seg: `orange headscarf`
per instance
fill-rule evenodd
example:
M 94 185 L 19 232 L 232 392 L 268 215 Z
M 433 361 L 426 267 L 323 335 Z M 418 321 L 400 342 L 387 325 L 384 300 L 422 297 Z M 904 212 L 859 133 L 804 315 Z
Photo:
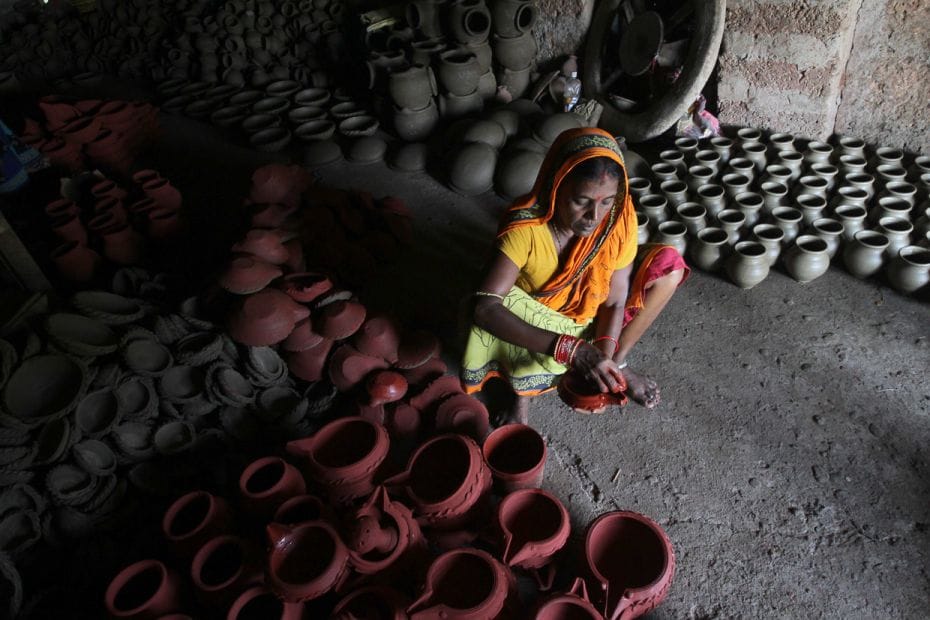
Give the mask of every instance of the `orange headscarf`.
M 592 235 L 577 240 L 561 271 L 557 272 L 539 291 L 530 294 L 540 302 L 579 323 L 584 323 L 595 316 L 599 307 L 608 298 L 611 278 L 624 245 L 637 243 L 637 225 L 635 211 L 629 192 L 625 163 L 617 142 L 609 133 L 597 128 L 580 128 L 564 131 L 551 146 L 542 165 L 531 193 L 521 197 L 506 211 L 498 236 L 518 227 L 543 224 L 549 221 L 554 215 L 559 187 L 574 167 L 586 160 L 598 157 L 606 157 L 618 163 L 623 173 L 621 188 L 613 206 Z

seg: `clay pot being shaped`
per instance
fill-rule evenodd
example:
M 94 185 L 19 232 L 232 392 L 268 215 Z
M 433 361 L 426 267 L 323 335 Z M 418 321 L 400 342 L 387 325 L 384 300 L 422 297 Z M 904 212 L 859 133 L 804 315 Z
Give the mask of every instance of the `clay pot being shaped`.
M 277 595 L 286 602 L 297 603 L 316 599 L 338 587 L 348 574 L 349 553 L 336 530 L 324 521 L 315 521 L 291 527 L 272 522 L 266 528 L 271 545 L 266 576 L 268 584 Z
M 386 431 L 383 426 L 360 417 L 345 417 L 328 423 L 310 437 L 289 442 L 286 447 L 288 453 L 302 460 L 307 477 L 313 480 L 333 501 L 344 502 L 371 494 L 380 467 L 387 456 L 390 442 Z
M 208 540 L 194 555 L 191 562 L 191 579 L 197 591 L 197 595 L 205 607 L 217 609 L 225 609 L 249 586 L 260 584 L 263 577 L 257 551 L 249 541 L 230 535 L 221 535 Z
M 497 524 L 501 537 L 501 559 L 509 566 L 531 570 L 543 591 L 550 589 L 555 575 L 555 568 L 551 563 L 554 557 L 567 543 L 570 532 L 570 518 L 564 506 L 555 496 L 541 489 L 523 489 L 508 494 L 499 504 L 497 512 Z
M 438 556 L 431 565 L 427 573 L 424 593 L 406 609 L 410 620 L 430 620 L 437 618 L 452 620 L 470 620 L 480 618 L 498 618 L 502 612 L 511 593 L 513 578 L 508 569 L 486 552 L 476 549 L 455 549 Z
M 358 588 L 347 595 L 335 606 L 331 615 L 331 620 L 355 620 L 359 618 L 373 618 L 379 620 L 407 620 L 406 608 L 409 604 L 409 600 L 403 595 L 390 587 L 377 585 Z
M 284 501 L 292 497 L 306 493 L 306 487 L 303 477 L 297 469 L 279 457 L 264 457 L 255 461 L 245 468 L 239 479 L 239 493 L 245 510 L 257 520 L 261 522 L 267 521 Z
M 802 235 L 797 238 L 794 246 L 786 250 L 783 260 L 785 267 L 791 276 L 800 283 L 807 283 L 826 273 L 830 261 L 827 244 L 823 239 L 813 235 Z
M 750 289 L 765 279 L 769 272 L 769 266 L 766 248 L 760 243 L 753 241 L 744 241 L 735 244 L 733 254 L 725 261 L 725 268 L 732 282 L 743 289 Z
M 603 620 L 602 614 L 592 605 L 583 579 L 577 577 L 569 593 L 556 594 L 546 599 L 540 603 L 533 616 L 534 620 Z
M 494 481 L 494 488 L 497 493 L 504 495 L 520 489 L 538 488 L 542 483 L 547 452 L 545 441 L 537 431 L 528 425 L 518 424 L 507 424 L 493 431 L 486 439 L 482 448 L 483 454 L 491 470 Z
M 286 294 L 276 289 L 266 288 L 246 298 L 238 309 L 229 316 L 229 334 L 235 341 L 251 346 L 265 346 L 275 344 L 285 339 L 293 329 L 296 323 L 309 316 L 309 309 L 295 302 Z
M 893 288 L 904 294 L 913 294 L 927 287 L 930 282 L 930 249 L 912 245 L 908 245 L 900 249 L 896 257 L 889 262 L 887 268 L 887 276 Z
M 492 23 L 495 34 L 504 37 L 514 37 L 531 31 L 537 20 L 539 14 L 534 4 L 527 0 L 496 0 L 491 4 Z
M 158 560 L 150 559 L 137 562 L 126 567 L 115 576 L 106 589 L 104 600 L 107 613 L 113 618 L 156 618 L 180 610 L 181 602 L 181 584 L 179 576 Z
M 352 524 L 345 538 L 349 551 L 351 563 L 355 571 L 363 575 L 378 575 L 383 580 L 393 574 L 401 578 L 400 571 L 409 571 L 411 561 L 417 561 L 426 547 L 426 541 L 410 509 L 399 502 L 391 501 L 384 487 L 378 487 L 367 501 L 352 516 Z
M 491 486 L 492 476 L 477 444 L 470 438 L 456 434 L 447 434 L 435 437 L 421 444 L 411 456 L 406 471 L 388 481 L 389 485 L 402 486 L 412 508 L 419 521 L 437 529 L 457 529 L 470 521 L 473 509 L 479 509 Z
M 194 491 L 180 497 L 171 504 L 162 518 L 162 533 L 179 557 L 190 557 L 209 540 L 230 531 L 232 526 L 232 520 L 227 502 L 222 498 L 205 491 Z
M 462 96 L 467 95 L 476 90 L 481 73 L 476 56 L 464 49 L 454 49 L 440 53 L 438 64 L 438 80 L 445 90 L 455 95 Z
M 694 264 L 699 268 L 705 271 L 716 271 L 720 269 L 730 252 L 727 232 L 719 228 L 713 227 L 707 227 L 698 232 L 696 239 L 689 244 L 689 255 Z
M 669 590 L 675 571 L 675 556 L 671 543 L 662 528 L 650 518 L 634 512 L 616 511 L 601 515 L 590 524 L 585 535 L 584 553 L 586 566 L 597 586 L 593 588 L 599 608 L 603 610 L 604 617 L 613 620 L 626 620 L 638 617 L 654 609 L 663 601 Z
M 447 8 L 448 27 L 454 39 L 460 43 L 478 43 L 486 40 L 491 29 L 491 14 L 483 0 L 455 0 Z
M 487 435 L 489 427 L 489 415 L 486 406 L 475 398 L 466 394 L 456 394 L 443 401 L 436 410 L 435 427 L 438 431 L 454 432 L 468 436 L 481 443 Z
M 291 603 L 280 600 L 276 594 L 262 585 L 256 585 L 245 590 L 232 602 L 225 617 L 229 620 L 305 620 L 305 615 L 304 605 L 300 603 Z

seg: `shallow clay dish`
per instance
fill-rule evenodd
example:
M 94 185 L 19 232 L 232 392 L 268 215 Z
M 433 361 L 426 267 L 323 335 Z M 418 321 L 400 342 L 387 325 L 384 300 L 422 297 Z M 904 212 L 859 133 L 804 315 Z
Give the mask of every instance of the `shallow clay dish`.
M 136 322 L 144 316 L 144 310 L 136 301 L 116 294 L 103 291 L 83 291 L 75 294 L 71 299 L 71 303 L 80 313 L 110 325 L 122 325 Z
M 624 406 L 628 400 L 624 392 L 613 393 L 602 393 L 574 374 L 569 372 L 564 374 L 560 380 L 557 388 L 560 398 L 577 412 L 598 414 L 603 413 L 609 405 Z
M 316 318 L 317 331 L 321 336 L 334 340 L 339 340 L 349 337 L 359 329 L 365 320 L 366 310 L 362 304 L 352 301 L 338 301 L 324 307 Z
M 329 363 L 329 377 L 335 387 L 343 392 L 348 391 L 363 380 L 371 371 L 388 368 L 388 364 L 385 360 L 364 355 L 349 345 L 343 345 L 333 353 Z
M 105 355 L 116 350 L 119 345 L 119 339 L 116 333 L 102 322 L 78 314 L 58 313 L 46 317 L 46 330 L 50 339 L 63 350 L 78 356 L 92 357 Z
M 86 372 L 84 366 L 75 360 L 61 355 L 38 355 L 25 360 L 11 376 L 4 390 L 3 397 L 4 410 L 20 422 L 30 427 L 64 415 L 70 410 L 81 396 L 85 388 Z

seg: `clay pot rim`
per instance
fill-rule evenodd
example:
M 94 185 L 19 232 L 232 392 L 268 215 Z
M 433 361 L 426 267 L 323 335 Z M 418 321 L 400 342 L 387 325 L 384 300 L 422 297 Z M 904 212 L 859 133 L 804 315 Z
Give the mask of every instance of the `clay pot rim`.
M 208 594 L 221 591 L 236 582 L 248 568 L 247 564 L 250 548 L 249 542 L 241 537 L 230 534 L 221 534 L 206 541 L 196 552 L 191 560 L 190 577 L 196 589 Z M 221 583 L 213 584 L 205 584 L 202 579 L 202 570 L 210 555 L 220 548 L 232 544 L 240 550 L 242 563 L 238 570 Z
M 748 241 L 739 241 L 734 247 L 734 252 L 750 258 L 758 258 L 764 256 L 767 252 L 767 250 L 763 244 L 757 241 L 746 240 Z
M 526 496 L 537 498 L 542 498 L 556 508 L 561 518 L 562 522 L 568 524 L 570 520 L 570 515 L 562 502 L 553 494 L 545 489 L 537 488 L 528 488 L 512 491 L 503 498 L 498 506 L 497 515 L 497 520 L 506 537 L 512 539 L 512 532 L 503 521 L 502 516 L 509 505 L 522 499 Z M 554 541 L 561 541 L 557 548 L 545 557 L 551 557 L 567 543 L 571 529 L 570 525 L 563 531 L 558 531 L 545 538 L 529 541 L 535 545 L 545 545 Z M 506 563 L 511 566 L 515 566 L 512 558 Z M 506 551 L 501 554 L 506 555 Z
M 696 236 L 698 240 L 709 245 L 722 245 L 726 243 L 728 239 L 728 235 L 726 231 L 720 228 L 714 227 L 706 227 L 699 231 Z M 718 239 L 710 240 L 706 238 L 712 235 L 719 238 Z
M 606 583 L 606 579 L 588 559 L 593 547 L 593 536 L 598 527 L 604 522 L 608 520 L 624 518 L 634 520 L 645 526 L 653 532 L 658 540 L 662 541 L 662 547 L 665 547 L 664 543 L 667 539 L 667 535 L 657 523 L 645 515 L 632 511 L 618 510 L 604 513 L 593 520 L 587 527 L 584 539 L 584 548 L 585 563 L 600 583 Z M 626 588 L 624 592 L 641 592 L 652 588 L 664 578 L 672 566 L 669 554 L 665 553 L 663 557 L 663 564 L 657 578 L 649 583 L 637 588 Z
M 897 255 L 902 261 L 920 268 L 927 268 L 930 264 L 930 248 L 926 248 L 918 245 L 906 245 L 898 250 Z M 916 261 L 914 257 L 919 257 Z
M 799 251 L 810 253 L 825 253 L 828 248 L 826 241 L 815 235 L 800 235 L 795 240 L 795 245 Z
M 858 231 L 853 235 L 854 240 L 861 244 L 873 249 L 884 249 L 891 243 L 887 236 L 879 231 L 875 231 L 866 229 Z
M 108 586 L 105 593 L 105 602 L 108 609 L 116 609 L 116 599 L 119 592 L 126 584 L 139 575 L 152 569 L 157 569 L 160 578 L 159 587 L 169 579 L 170 573 L 165 564 L 155 559 L 146 559 L 131 564 L 121 570 L 113 579 Z M 157 588 L 152 596 L 133 609 L 123 610 L 118 610 L 128 617 L 140 613 L 151 600 L 157 592 Z

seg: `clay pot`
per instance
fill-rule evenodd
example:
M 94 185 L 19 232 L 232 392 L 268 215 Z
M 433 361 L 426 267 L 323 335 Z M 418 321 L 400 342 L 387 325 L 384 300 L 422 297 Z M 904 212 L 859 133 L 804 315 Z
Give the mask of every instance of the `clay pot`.
M 790 207 L 779 207 L 773 210 L 772 215 L 775 225 L 782 229 L 784 235 L 782 243 L 786 245 L 790 244 L 798 235 L 800 228 L 800 224 L 803 218 L 803 214 L 797 209 Z
M 348 300 L 341 300 L 326 305 L 315 318 L 316 331 L 324 337 L 334 340 L 340 340 L 349 337 L 359 329 L 365 320 L 366 310 L 362 304 Z
M 95 276 L 102 263 L 102 258 L 93 250 L 75 241 L 69 241 L 53 250 L 50 257 L 63 278 L 71 282 L 82 283 L 90 282 Z
M 483 0 L 456 0 L 447 8 L 447 19 L 448 27 L 454 39 L 460 43 L 477 43 L 487 40 L 491 25 L 491 14 Z
M 535 38 L 532 32 L 527 31 L 509 36 L 493 35 L 492 44 L 495 59 L 502 66 L 511 70 L 517 70 L 527 67 L 535 60 L 537 52 L 537 46 Z
M 750 289 L 765 279 L 769 272 L 769 266 L 766 248 L 760 243 L 753 241 L 744 241 L 736 244 L 733 253 L 725 262 L 726 271 L 732 281 L 741 288 Z
M 906 219 L 895 217 L 884 217 L 879 220 L 877 230 L 886 236 L 889 242 L 888 246 L 885 250 L 885 258 L 886 262 L 894 258 L 900 249 L 909 244 L 910 236 L 913 231 L 913 225 Z
M 297 495 L 283 502 L 273 516 L 273 522 L 285 525 L 294 526 L 310 521 L 329 520 L 331 515 L 328 507 L 322 500 L 313 495 Z
M 500 617 L 513 587 L 513 578 L 508 569 L 484 551 L 476 549 L 455 549 L 438 556 L 428 569 L 424 593 L 406 609 L 410 620 L 425 620 L 442 617 L 451 620 L 462 620 L 478 618 L 495 618 Z
M 141 261 L 145 253 L 145 239 L 126 223 L 108 228 L 101 232 L 104 255 L 113 262 L 119 265 L 135 265 Z
M 382 358 L 392 363 L 397 361 L 400 337 L 396 323 L 385 317 L 371 317 L 366 320 L 353 336 L 353 343 L 358 351 L 362 354 L 376 358 Z
M 805 193 L 798 196 L 796 200 L 797 209 L 801 211 L 804 226 L 809 226 L 816 220 L 821 218 L 827 205 L 826 199 L 819 195 Z
M 243 256 L 233 260 L 230 266 L 219 280 L 219 284 L 225 289 L 235 294 L 244 295 L 255 293 L 265 288 L 272 281 L 281 276 L 283 272 L 278 266 L 257 258 Z
M 569 515 L 563 504 L 553 495 L 541 489 L 522 489 L 508 494 L 499 504 L 497 512 L 497 527 L 501 534 L 501 559 L 509 566 L 531 570 L 543 591 L 550 589 L 555 573 L 552 559 L 567 543 L 571 529 Z M 545 566 L 549 570 L 541 571 Z
M 913 294 L 925 289 L 930 281 L 930 249 L 912 245 L 908 245 L 901 248 L 898 253 L 887 265 L 886 273 L 893 288 L 904 294 Z
M 820 218 L 811 225 L 812 233 L 823 240 L 827 245 L 827 253 L 832 261 L 839 248 L 843 232 L 843 226 L 841 222 L 830 218 Z
M 437 68 L 439 83 L 449 92 L 458 96 L 464 96 L 473 92 L 477 89 L 479 78 L 481 74 L 477 59 L 472 53 L 462 49 L 454 49 L 440 53 Z
M 670 220 L 662 223 L 658 227 L 655 242 L 673 247 L 680 255 L 684 256 L 688 244 L 686 236 L 687 230 L 685 224 L 679 221 Z
M 283 502 L 292 497 L 306 493 L 306 487 L 303 477 L 297 469 L 279 457 L 265 457 L 252 462 L 242 473 L 239 480 L 239 493 L 245 510 L 258 521 L 265 522 L 272 516 Z
M 668 206 L 674 210 L 678 205 L 688 201 L 687 186 L 683 181 L 674 179 L 664 181 L 660 183 L 660 190 L 666 198 L 668 202 Z
M 910 213 L 913 207 L 907 200 L 892 196 L 880 196 L 869 214 L 869 219 L 873 222 L 878 222 L 883 218 L 891 217 L 907 221 L 910 219 Z
M 716 217 L 718 226 L 727 232 L 728 236 L 728 242 L 732 245 L 736 243 L 740 237 L 741 229 L 745 226 L 746 220 L 746 216 L 741 212 L 734 209 L 726 209 L 719 212 Z
M 307 121 L 297 126 L 294 131 L 294 135 L 299 139 L 305 141 L 321 141 L 330 139 L 335 132 L 336 126 L 332 121 L 322 119 Z
M 555 594 L 540 603 L 533 617 L 537 620 L 603 620 L 601 613 L 591 604 L 584 581 L 580 578 L 576 578 L 572 588 L 568 593 Z
M 469 436 L 479 442 L 483 441 L 488 432 L 489 426 L 489 414 L 483 403 L 466 394 L 458 394 L 447 399 L 440 404 L 436 411 L 435 426 L 437 430 L 448 432 L 454 432 Z
M 829 267 L 830 259 L 826 242 L 822 239 L 813 235 L 801 235 L 796 240 L 794 245 L 786 251 L 783 260 L 788 273 L 796 280 L 801 283 L 807 283 L 824 274 Z
M 296 603 L 316 599 L 338 587 L 347 575 L 349 554 L 340 537 L 333 527 L 322 521 L 315 521 L 292 527 L 274 523 L 267 525 L 268 537 L 271 543 L 266 576 L 268 584 L 278 597 L 287 602 Z
M 365 617 L 373 611 L 377 610 L 378 617 L 384 620 L 407 620 L 408 617 L 405 610 L 409 603 L 405 596 L 386 586 L 366 586 L 357 589 L 346 595 L 335 607 L 331 616 L 331 620 L 352 620 Z
M 180 497 L 169 506 L 162 519 L 162 532 L 166 539 L 172 546 L 176 554 L 182 557 L 190 557 L 209 540 L 231 530 L 232 520 L 228 505 L 224 499 L 213 495 L 205 491 L 194 491 Z
M 714 217 L 721 211 L 727 208 L 727 204 L 723 187 L 715 184 L 702 185 L 698 190 L 698 194 L 699 202 L 704 206 L 708 216 Z
M 753 238 L 766 247 L 766 255 L 769 266 L 774 266 L 781 254 L 784 232 L 776 226 L 771 224 L 757 224 L 753 229 Z
M 432 132 L 438 122 L 440 113 L 433 99 L 430 97 L 425 107 L 417 109 L 395 107 L 393 123 L 394 129 L 400 139 L 410 142 L 414 142 L 426 139 Z
M 701 204 L 694 202 L 686 202 L 676 206 L 676 211 L 678 218 L 685 226 L 689 236 L 694 237 L 707 226 L 706 210 Z
M 721 156 L 720 163 L 725 166 L 730 160 L 735 143 L 732 139 L 722 136 L 718 136 L 710 139 L 710 147 Z
M 460 148 L 455 155 L 449 167 L 449 177 L 450 187 L 458 193 L 469 196 L 481 194 L 491 189 L 497 160 L 497 152 L 487 144 L 481 143 L 470 143 Z
M 792 177 L 792 170 L 786 166 L 779 164 L 773 164 L 766 167 L 765 172 L 764 180 L 777 182 L 788 187 L 792 186 L 794 181 Z
M 698 151 L 695 155 L 695 163 L 709 168 L 713 170 L 715 175 L 719 174 L 722 166 L 721 161 L 721 157 L 719 153 L 713 150 L 704 149 Z
M 263 576 L 257 556 L 257 551 L 250 542 L 236 536 L 228 535 L 220 535 L 209 540 L 196 552 L 191 561 L 190 575 L 199 599 L 207 608 L 226 609 L 247 587 L 260 584 Z
M 104 355 L 114 352 L 120 342 L 115 332 L 102 322 L 79 315 L 67 313 L 57 313 L 47 316 L 45 323 L 45 328 L 50 340 L 60 348 L 74 355 L 82 357 L 92 357 Z
M 752 228 L 759 220 L 761 210 L 764 204 L 764 199 L 760 194 L 753 192 L 744 192 L 735 196 L 733 203 L 738 211 L 744 215 L 744 222 L 743 226 L 746 228 Z
M 760 188 L 763 198 L 763 207 L 762 209 L 765 214 L 769 215 L 777 208 L 781 206 L 787 206 L 788 187 L 779 182 L 775 181 L 766 181 L 761 184 Z
M 858 188 L 866 192 L 870 201 L 875 194 L 875 179 L 871 174 L 857 172 L 852 174 L 846 174 L 844 181 L 844 185 Z
M 836 207 L 834 213 L 841 223 L 843 228 L 843 238 L 845 242 L 851 241 L 856 233 L 865 228 L 865 221 L 867 214 L 864 207 L 855 205 L 847 205 L 843 204 Z
M 471 92 L 462 96 L 449 93 L 444 93 L 439 96 L 439 112 L 442 118 L 454 119 L 473 114 L 482 111 L 484 106 L 484 101 L 477 87 Z
M 508 424 L 498 428 L 489 435 L 483 444 L 482 452 L 491 470 L 494 480 L 495 491 L 503 496 L 520 489 L 537 488 L 542 483 L 547 452 L 545 442 L 540 434 L 531 427 L 520 424 Z
M 384 487 L 378 487 L 361 507 L 350 516 L 352 524 L 345 536 L 353 569 L 363 575 L 378 575 L 384 581 L 393 576 L 403 580 L 404 573 L 418 568 L 410 565 L 420 560 L 426 548 L 426 541 L 409 508 L 390 499 Z
M 339 131 L 343 136 L 350 137 L 354 137 L 371 136 L 375 134 L 380 126 L 378 120 L 371 116 L 364 115 L 347 118 L 341 121 L 338 126 Z
M 651 194 L 652 185 L 650 181 L 643 177 L 631 177 L 628 182 L 629 190 L 635 201 L 637 201 L 645 195 Z
M 728 242 L 728 234 L 720 228 L 708 227 L 699 231 L 695 239 L 689 245 L 689 251 L 691 259 L 698 268 L 707 271 L 716 271 L 722 266 L 724 261 L 731 251 Z
M 491 4 L 492 23 L 495 34 L 504 37 L 514 37 L 531 31 L 537 20 L 539 14 L 534 4 L 526 0 L 497 0 Z
M 357 138 L 350 146 L 346 155 L 348 160 L 353 163 L 362 164 L 372 163 L 382 161 L 387 150 L 387 145 L 384 139 L 377 136 L 367 136 L 365 137 Z
M 178 575 L 159 561 L 151 559 L 137 562 L 126 567 L 117 574 L 107 587 L 104 598 L 107 613 L 113 618 L 155 618 L 180 610 L 181 600 L 181 584 Z
M 726 168 L 728 173 L 741 174 L 749 178 L 751 182 L 755 182 L 757 176 L 758 176 L 755 164 L 750 160 L 744 157 L 737 157 L 730 160 Z
M 257 585 L 249 588 L 242 592 L 231 604 L 226 615 L 226 620 L 304 620 L 305 616 L 304 604 L 298 603 L 293 603 L 280 600 L 276 594 L 264 586 Z
M 763 135 L 759 129 L 751 127 L 744 127 L 737 130 L 737 136 L 742 147 L 750 143 L 760 143 Z
M 566 372 L 561 378 L 557 387 L 558 393 L 563 402 L 577 412 L 583 413 L 602 414 L 610 405 L 624 406 L 629 400 L 624 393 L 625 387 L 616 393 L 602 392 L 586 380 L 571 372 Z
M 440 4 L 432 0 L 417 0 L 406 4 L 406 19 L 408 24 L 413 28 L 419 31 L 425 38 L 429 39 L 442 36 L 442 30 L 440 26 L 441 8 Z
M 420 110 L 428 106 L 438 91 L 435 77 L 431 68 L 422 64 L 415 63 L 405 68 L 392 71 L 388 79 L 388 92 L 397 107 L 413 110 Z
M 675 572 L 675 556 L 671 543 L 662 528 L 650 518 L 634 512 L 618 511 L 602 514 L 589 525 L 585 536 L 584 553 L 586 566 L 596 586 L 591 590 L 598 593 L 596 602 L 606 618 L 634 618 L 647 613 L 661 604 L 668 592 Z
M 251 346 L 265 346 L 279 343 L 288 336 L 296 323 L 309 315 L 309 309 L 296 303 L 286 293 L 270 288 L 266 288 L 244 299 L 238 310 L 233 312 L 229 319 L 229 334 L 238 342 Z
M 883 233 L 867 230 L 863 230 L 854 234 L 853 239 L 846 244 L 843 254 L 843 260 L 848 272 L 858 278 L 863 279 L 875 274 L 881 269 L 885 262 L 884 253 L 889 244 L 889 240 Z
M 844 136 L 839 138 L 838 143 L 839 152 L 843 155 L 848 155 L 853 156 L 864 157 L 865 153 L 865 144 L 863 140 L 853 137 Z
M 374 487 L 374 479 L 388 452 L 389 440 L 387 433 L 382 426 L 359 417 L 347 417 L 330 422 L 311 437 L 294 441 L 287 444 L 288 453 L 303 459 L 306 475 L 315 481 L 333 501 L 344 502 L 370 494 Z
M 839 173 L 839 169 L 829 163 L 816 163 L 811 166 L 811 172 L 812 174 L 825 180 L 827 184 L 826 187 L 827 192 L 832 192 L 836 187 L 837 182 L 836 179 Z
M 544 158 L 542 154 L 531 151 L 521 150 L 501 158 L 500 162 L 496 169 L 495 176 L 495 189 L 497 193 L 506 199 L 512 200 L 529 192 L 533 186 Z
M 323 338 L 319 343 L 311 347 L 297 351 L 288 351 L 286 355 L 287 367 L 293 375 L 305 381 L 316 382 L 323 378 L 323 370 L 334 342 L 329 339 Z
M 788 168 L 791 172 L 790 182 L 793 183 L 797 181 L 801 176 L 803 171 L 803 156 L 795 151 L 792 150 L 788 151 L 779 151 L 776 156 L 778 163 Z
M 160 178 L 147 181 L 143 186 L 143 190 L 147 197 L 151 198 L 158 205 L 163 208 L 171 210 L 178 210 L 181 206 L 182 200 L 180 192 L 166 179 Z
M 518 99 L 524 95 L 529 87 L 535 64 L 532 62 L 521 68 L 517 68 L 513 69 L 505 67 L 497 74 L 498 90 L 502 87 L 515 99 Z
M 639 198 L 639 208 L 648 218 L 650 228 L 655 229 L 661 224 L 669 219 L 668 210 L 668 201 L 663 195 L 657 194 L 649 194 Z

